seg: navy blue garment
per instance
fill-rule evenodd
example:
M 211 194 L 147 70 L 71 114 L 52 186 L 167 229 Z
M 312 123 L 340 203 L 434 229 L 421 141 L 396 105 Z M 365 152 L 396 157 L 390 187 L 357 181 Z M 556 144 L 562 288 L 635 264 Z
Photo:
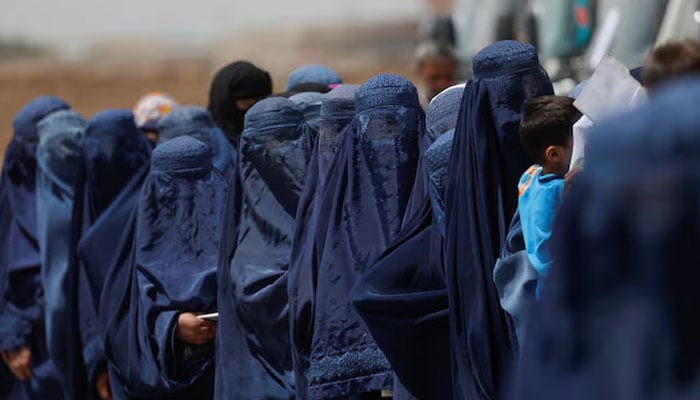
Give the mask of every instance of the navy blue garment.
M 553 93 L 551 81 L 539 63 L 536 49 L 529 45 L 508 40 L 490 45 L 475 56 L 473 62 L 474 75 L 465 88 L 460 115 L 455 133 L 449 170 L 446 199 L 445 275 L 449 296 L 454 398 L 462 399 L 496 399 L 503 379 L 512 373 L 517 347 L 514 329 L 510 320 L 500 306 L 497 292 L 493 282 L 493 269 L 506 237 L 508 225 L 517 207 L 517 184 L 521 174 L 532 164 L 520 143 L 518 131 L 523 105 L 529 98 Z
M 105 370 L 103 336 L 97 316 L 102 289 L 111 263 L 130 216 L 136 206 L 140 189 L 147 173 L 151 149 L 151 144 L 135 124 L 132 112 L 128 110 L 108 110 L 96 114 L 88 123 L 83 144 L 84 166 L 82 175 L 75 187 L 74 219 L 80 230 L 80 239 L 77 246 L 77 262 L 79 266 L 79 293 L 80 333 L 83 343 L 83 355 L 90 381 L 93 385 L 97 374 Z
M 308 169 L 296 216 L 296 228 L 294 236 L 288 278 L 289 311 L 292 340 L 292 356 L 295 374 L 296 387 L 305 386 L 304 372 L 308 365 L 308 360 L 313 330 L 313 309 L 319 254 L 326 236 L 317 233 L 325 228 L 319 221 L 327 221 L 330 210 L 320 206 L 327 184 L 327 179 L 332 168 L 336 168 L 334 161 L 348 126 L 355 114 L 355 104 L 354 97 L 360 85 L 340 85 L 324 96 L 321 107 L 321 117 L 319 123 L 319 133 Z
M 234 166 L 236 157 L 235 150 L 226 137 L 222 130 L 217 126 L 209 113 L 206 109 L 195 106 L 182 106 L 176 108 L 159 122 L 158 126 L 159 138 L 159 144 L 174 138 L 185 135 L 193 137 L 209 145 L 212 152 L 212 164 L 227 180 L 231 179 L 234 172 Z
M 588 143 L 586 168 L 572 182 L 555 224 L 553 250 L 554 264 L 529 327 L 517 383 L 511 399 L 529 399 L 673 400 L 699 398 L 700 347 L 697 340 L 700 329 L 696 311 L 700 305 L 697 243 L 700 239 L 700 115 L 690 105 L 700 102 L 700 82 L 689 80 L 663 90 L 647 105 L 602 125 L 592 133 Z
M 412 395 L 421 400 L 440 399 L 450 399 L 452 394 L 450 360 L 448 297 L 443 275 L 442 249 L 443 239 L 434 221 L 430 201 L 424 201 L 423 207 L 403 228 L 398 238 L 370 269 L 359 279 L 352 292 L 353 302 L 381 349 L 386 355 L 400 381 Z
M 312 127 L 314 135 L 318 135 L 319 124 L 323 94 L 318 92 L 303 92 L 294 95 L 289 98 L 292 102 L 293 101 L 304 115 L 305 120 L 308 125 Z
M 457 85 L 443 91 L 432 100 L 428 108 L 426 115 L 426 131 L 421 137 L 419 148 L 421 157 L 419 161 L 418 173 L 417 175 L 404 219 L 405 223 L 415 215 L 423 206 L 429 195 L 429 189 L 430 185 L 426 171 L 426 161 L 424 155 L 433 143 L 444 134 L 455 129 L 459 113 L 464 85 Z
M 42 286 L 44 290 L 44 316 L 48 351 L 60 374 L 64 397 L 68 399 L 82 399 L 87 397 L 87 376 L 82 355 L 82 346 L 78 329 L 78 273 L 74 259 L 78 236 L 73 219 L 74 189 L 83 165 L 82 145 L 86 123 L 80 115 L 73 111 L 64 110 L 50 114 L 38 124 L 37 171 L 36 185 L 37 229 L 37 239 L 40 251 Z
M 32 379 L 26 382 L 17 382 L 11 395 L 10 399 L 50 399 L 61 398 L 61 389 L 56 369 L 47 352 L 42 303 L 43 299 L 40 270 L 40 258 L 36 224 L 36 149 L 38 142 L 37 123 L 49 114 L 70 108 L 63 100 L 51 97 L 39 97 L 22 108 L 13 121 L 14 135 L 6 151 L 0 184 L 0 228 L 3 240 L 0 246 L 0 351 L 7 351 L 26 346 L 30 348 L 32 355 Z
M 306 83 L 313 83 L 329 85 L 337 85 L 343 83 L 339 75 L 333 70 L 325 66 L 314 64 L 310 64 L 298 68 L 290 74 L 288 80 L 285 90 L 289 91 L 296 86 Z
M 197 347 L 176 338 L 177 320 L 182 312 L 205 313 L 217 310 L 217 293 L 216 274 L 222 230 L 221 218 L 228 186 L 217 170 L 212 167 L 211 149 L 204 142 L 184 136 L 167 141 L 156 148 L 152 155 L 150 172 L 144 183 L 135 216 L 134 228 L 128 230 L 123 244 L 129 255 L 119 254 L 110 274 L 116 281 L 107 280 L 102 298 L 101 311 L 107 319 L 105 349 L 110 369 L 110 378 L 114 377 L 119 382 L 112 382 L 113 393 L 121 391 L 129 398 L 164 398 L 175 399 L 208 398 L 213 397 L 214 342 Z M 116 275 L 127 275 L 128 283 Z
M 639 66 L 641 67 L 634 68 L 630 70 L 630 75 L 641 84 L 643 84 L 643 77 L 642 79 L 643 73 L 643 67 Z
M 246 128 L 241 136 L 239 174 L 242 200 L 237 242 L 226 272 L 220 275 L 221 294 L 219 312 L 219 330 L 217 355 L 216 399 L 294 399 L 294 384 L 290 346 L 288 310 L 287 277 L 297 208 L 312 150 L 312 135 L 303 115 L 291 100 L 283 98 L 268 98 L 255 105 L 246 115 Z
M 15 380 L 12 374 L 5 364 L 4 362 L 0 362 L 0 399 L 4 400 L 9 399 L 10 394 L 13 392 L 15 385 Z
M 452 397 L 449 332 L 448 299 L 443 270 L 444 196 L 454 131 L 452 129 L 437 139 L 433 145 L 424 153 L 422 159 L 428 181 L 430 200 L 424 198 L 421 208 L 405 225 L 396 241 L 362 277 L 352 291 L 353 302 L 394 369 L 400 381 L 412 395 L 420 399 L 444 399 Z M 395 383 L 394 398 L 400 395 Z
M 399 232 L 416 173 L 420 135 L 424 130 L 424 117 L 415 87 L 403 77 L 387 74 L 377 76 L 367 81 L 355 95 L 356 114 L 341 144 L 336 162 L 328 179 L 329 185 L 320 204 L 321 209 L 329 209 L 328 218 L 319 222 L 324 229 L 316 233 L 325 236 L 320 252 L 313 306 L 313 318 L 310 349 L 309 364 L 304 375 L 308 387 L 296 387 L 300 398 L 322 399 L 354 395 L 392 388 L 392 372 L 388 362 L 373 340 L 350 301 L 350 290 L 360 276 L 394 240 Z
M 432 207 L 434 218 L 440 232 L 443 237 L 446 235 L 446 227 L 445 212 L 446 208 L 445 197 L 446 188 L 455 130 L 452 129 L 437 139 L 424 155 L 425 166 L 428 182 L 428 193 Z
M 459 110 L 464 92 L 465 84 L 461 84 L 450 87 L 439 94 L 430 102 L 426 116 L 426 122 L 428 135 L 430 139 L 431 144 L 446 132 L 455 128 L 459 115 Z

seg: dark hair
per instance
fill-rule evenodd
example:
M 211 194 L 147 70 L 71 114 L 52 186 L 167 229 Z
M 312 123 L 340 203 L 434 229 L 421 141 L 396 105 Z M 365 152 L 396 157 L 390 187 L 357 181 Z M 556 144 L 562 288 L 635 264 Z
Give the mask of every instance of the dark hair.
M 685 41 L 673 42 L 656 48 L 646 59 L 644 64 L 642 73 L 644 86 L 650 89 L 653 89 L 670 80 L 694 73 L 700 75 L 700 42 L 693 40 L 683 40 Z
M 580 112 L 573 106 L 574 100 L 568 97 L 547 95 L 530 99 L 525 105 L 520 126 L 520 138 L 523 146 L 534 162 L 543 162 L 546 149 L 550 146 L 565 146 L 572 136 L 573 126 L 581 116 Z

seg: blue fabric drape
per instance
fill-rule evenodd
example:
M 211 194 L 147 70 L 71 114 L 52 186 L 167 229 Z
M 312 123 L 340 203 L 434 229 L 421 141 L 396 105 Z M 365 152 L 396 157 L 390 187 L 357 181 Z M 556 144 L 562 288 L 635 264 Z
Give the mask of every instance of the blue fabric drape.
M 419 399 L 448 399 L 452 396 L 449 343 L 448 297 L 443 277 L 442 250 L 443 241 L 437 226 L 433 223 L 432 206 L 426 201 L 418 213 L 406 224 L 398 238 L 370 269 L 362 276 L 353 289 L 352 296 L 354 304 L 362 316 L 374 338 L 390 362 L 400 381 L 412 395 Z
M 292 95 L 289 99 L 295 103 L 304 116 L 306 123 L 312 128 L 312 132 L 314 136 L 314 141 L 318 134 L 319 126 L 319 120 L 321 116 L 321 106 L 323 97 L 324 97 L 322 93 L 314 92 L 304 92 Z
M 696 315 L 700 300 L 697 289 L 699 274 L 696 248 L 700 235 L 700 174 L 700 115 L 690 106 L 700 101 L 700 82 L 693 80 L 680 83 L 657 94 L 650 103 L 600 126 L 592 132 L 588 145 L 586 167 L 573 181 L 561 207 L 554 231 L 553 253 L 554 265 L 530 322 L 517 384 L 511 399 L 566 399 L 666 400 L 691 399 L 699 397 L 700 348 L 697 339 L 700 328 Z
M 135 208 L 141 186 L 148 171 L 148 162 L 151 150 L 151 144 L 135 124 L 132 112 L 127 110 L 107 110 L 97 114 L 88 122 L 83 143 L 84 168 L 75 188 L 74 220 L 80 231 L 80 237 L 76 251 L 79 279 L 78 309 L 80 334 L 83 345 L 83 356 L 91 385 L 95 380 L 98 374 L 106 369 L 106 361 L 104 355 L 103 333 L 100 328 L 98 318 L 99 303 L 106 276 L 129 218 Z
M 326 237 L 316 241 L 319 253 L 317 281 L 312 298 L 313 323 L 308 325 L 314 332 L 301 334 L 311 338 L 308 370 L 304 371 L 308 393 L 301 387 L 296 389 L 301 398 L 321 399 L 353 395 L 390 388 L 392 384 L 392 374 L 388 361 L 371 338 L 350 301 L 350 290 L 360 276 L 393 241 L 398 234 L 414 180 L 418 158 L 418 143 L 425 130 L 424 115 L 420 107 L 416 88 L 404 78 L 394 75 L 379 75 L 366 82 L 355 95 L 356 114 L 344 137 L 328 179 L 328 186 L 318 207 L 329 210 L 326 219 L 318 222 L 324 228 L 316 233 Z
M 234 148 L 228 140 L 223 132 L 215 123 L 208 111 L 204 108 L 193 106 L 182 106 L 176 108 L 159 122 L 158 128 L 159 136 L 159 144 L 177 137 L 185 135 L 195 138 L 209 145 L 212 152 L 212 164 L 227 180 L 231 179 L 234 172 L 236 153 Z
M 6 151 L 0 184 L 0 228 L 3 240 L 0 249 L 0 351 L 6 351 L 26 346 L 32 351 L 32 380 L 25 382 L 17 382 L 9 398 L 14 399 L 54 399 L 62 394 L 56 369 L 47 352 L 43 313 L 43 289 L 41 283 L 39 246 L 37 237 L 36 216 L 36 148 L 38 143 L 37 124 L 46 116 L 69 107 L 64 101 L 53 97 L 39 97 L 24 106 L 18 113 L 13 121 L 14 135 Z
M 439 139 L 443 134 L 454 130 L 459 113 L 462 96 L 464 89 L 464 85 L 456 85 L 445 90 L 439 94 L 431 101 L 426 114 L 426 132 L 422 136 L 419 143 L 420 158 L 419 161 L 418 171 L 404 219 L 404 224 L 414 217 L 424 205 L 425 201 L 429 196 L 430 187 L 429 178 L 426 173 L 426 159 L 425 154 L 435 141 Z
M 216 397 L 220 399 L 294 399 L 294 384 L 291 355 L 288 312 L 287 277 L 297 209 L 313 144 L 311 129 L 304 121 L 304 116 L 292 101 L 282 98 L 268 98 L 255 105 L 246 115 L 246 128 L 241 137 L 239 159 L 239 176 L 241 195 L 239 233 L 232 256 L 220 276 L 220 294 Z
M 400 381 L 413 396 L 422 399 L 448 399 L 452 394 L 449 352 L 448 299 L 443 274 L 443 239 L 438 218 L 444 225 L 444 194 L 454 128 L 456 124 L 463 90 L 463 86 L 448 89 L 433 100 L 427 112 L 428 135 L 434 143 L 422 154 L 419 171 L 411 200 L 420 199 L 420 206 L 411 218 L 405 217 L 406 222 L 397 240 L 362 277 L 355 286 L 352 294 L 353 302 L 394 369 Z M 443 206 L 439 206 L 438 199 L 442 199 Z M 434 206 L 442 207 L 435 211 Z
M 321 106 L 321 117 L 319 123 L 319 132 L 308 168 L 307 175 L 296 215 L 296 228 L 293 241 L 288 278 L 289 313 L 292 342 L 292 355 L 297 391 L 304 394 L 306 385 L 304 372 L 308 367 L 308 360 L 313 330 L 313 308 L 318 266 L 318 254 L 325 236 L 317 233 L 325 227 L 319 222 L 327 220 L 330 209 L 322 208 L 320 204 L 327 186 L 327 180 L 334 163 L 340 144 L 355 113 L 354 97 L 360 85 L 341 85 L 324 96 Z
M 517 207 L 517 182 L 522 172 L 531 164 L 520 144 L 518 129 L 523 105 L 531 97 L 552 94 L 552 85 L 544 69 L 540 66 L 535 48 L 529 45 L 511 41 L 504 41 L 490 45 L 476 55 L 473 61 L 474 76 L 466 85 L 454 139 L 449 171 L 446 200 L 445 275 L 449 297 L 454 398 L 462 399 L 496 399 L 502 382 L 512 371 L 516 354 L 515 333 L 511 322 L 500 306 L 493 280 L 493 269 L 505 239 L 509 223 Z
M 87 398 L 89 393 L 78 325 L 78 297 L 79 281 L 77 265 L 74 261 L 79 232 L 73 218 L 74 188 L 83 166 L 82 145 L 86 123 L 79 114 L 67 110 L 53 113 L 42 120 L 38 125 L 36 200 L 37 239 L 40 251 L 41 267 L 41 280 L 44 291 L 44 316 L 48 351 L 60 374 L 64 397 L 68 399 Z
M 221 221 L 228 185 L 213 166 L 210 147 L 195 138 L 184 136 L 160 144 L 153 152 L 150 172 L 144 183 L 132 225 L 128 229 L 116 262 L 112 267 L 102 298 L 101 311 L 106 321 L 105 350 L 109 363 L 111 377 L 116 377 L 127 397 L 188 399 L 213 396 L 214 342 L 199 347 L 177 340 L 175 333 L 178 318 L 181 312 L 206 313 L 217 309 L 216 273 L 222 229 Z
M 295 86 L 307 83 L 315 83 L 329 85 L 337 85 L 343 83 L 339 75 L 333 70 L 325 66 L 314 64 L 310 64 L 298 68 L 291 73 L 290 74 L 285 90 L 288 91 L 294 88 Z

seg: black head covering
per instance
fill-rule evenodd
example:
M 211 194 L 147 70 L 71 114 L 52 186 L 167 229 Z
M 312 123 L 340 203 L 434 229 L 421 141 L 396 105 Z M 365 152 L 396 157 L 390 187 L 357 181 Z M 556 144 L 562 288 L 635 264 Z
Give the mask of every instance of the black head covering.
M 259 99 L 269 96 L 272 92 L 272 82 L 269 74 L 265 71 L 246 61 L 238 61 L 224 67 L 215 75 L 210 88 L 208 109 L 217 124 L 223 129 L 227 136 L 235 145 L 244 127 L 244 118 L 246 110 L 241 110 L 236 107 L 236 101 L 247 99 Z

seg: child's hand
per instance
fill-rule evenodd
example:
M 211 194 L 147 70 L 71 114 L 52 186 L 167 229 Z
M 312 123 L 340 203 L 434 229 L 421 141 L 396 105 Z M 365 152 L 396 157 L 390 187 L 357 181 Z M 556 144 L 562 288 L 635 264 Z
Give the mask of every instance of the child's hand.
M 177 324 L 176 333 L 177 338 L 188 344 L 195 345 L 203 345 L 214 339 L 216 332 L 216 323 L 198 318 L 194 313 L 183 313 L 179 315 Z
M 567 192 L 571 184 L 571 183 L 582 170 L 582 166 L 577 166 L 571 170 L 567 173 L 565 177 L 564 194 Z
M 27 381 L 31 379 L 32 372 L 31 369 L 31 352 L 28 347 L 24 347 L 15 350 L 3 352 L 2 355 L 3 360 L 18 381 Z

